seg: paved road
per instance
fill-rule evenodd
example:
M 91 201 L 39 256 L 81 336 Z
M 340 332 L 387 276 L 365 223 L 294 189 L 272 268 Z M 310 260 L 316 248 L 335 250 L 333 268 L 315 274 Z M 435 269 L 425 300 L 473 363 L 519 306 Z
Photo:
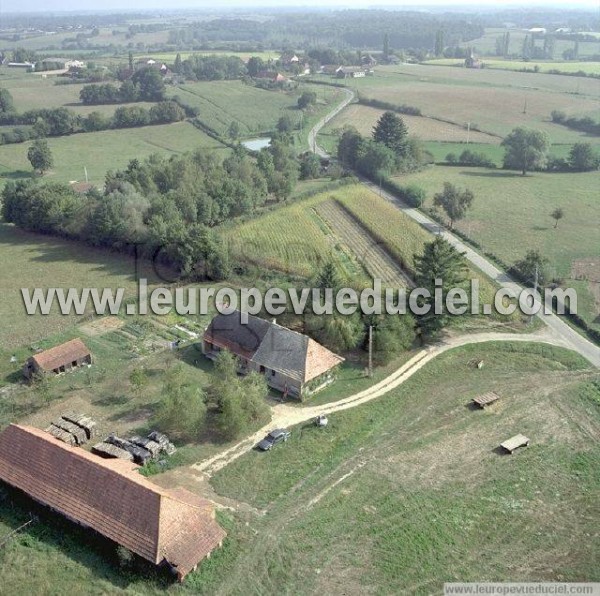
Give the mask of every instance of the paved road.
M 319 131 L 332 119 L 344 109 L 349 104 L 354 100 L 355 95 L 353 91 L 345 88 L 340 88 L 343 92 L 345 96 L 344 100 L 335 108 L 317 123 L 315 125 L 309 132 L 308 139 L 309 149 L 321 157 L 329 157 L 328 153 L 317 145 L 316 140 Z
M 517 295 L 523 290 L 523 286 L 506 273 L 500 270 L 490 261 L 472 249 L 457 237 L 428 217 L 423 212 L 408 206 L 393 195 L 379 188 L 371 182 L 363 178 L 361 182 L 395 205 L 408 216 L 434 234 L 440 234 L 459 251 L 464 253 L 468 260 L 502 287 L 510 290 Z M 537 316 L 548 326 L 557 344 L 576 351 L 595 366 L 600 368 L 600 348 L 582 335 L 558 316 L 554 314 L 545 314 L 540 311 Z M 321 157 L 329 157 L 328 153 L 315 142 L 320 129 L 349 104 L 354 98 L 354 92 L 346 88 L 346 98 L 329 114 L 315 125 L 309 134 L 309 144 L 311 149 Z

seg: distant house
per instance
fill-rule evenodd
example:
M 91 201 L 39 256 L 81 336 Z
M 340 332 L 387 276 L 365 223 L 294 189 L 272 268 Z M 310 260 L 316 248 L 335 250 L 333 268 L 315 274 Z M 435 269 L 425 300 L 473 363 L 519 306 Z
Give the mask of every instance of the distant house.
M 479 69 L 482 68 L 483 64 L 480 60 L 476 58 L 472 52 L 471 53 L 466 59 L 465 57 L 464 66 L 467 68 L 475 69 Z
M 240 374 L 246 374 L 253 371 L 263 374 L 269 386 L 288 395 L 302 399 L 325 386 L 334 380 L 333 371 L 344 359 L 305 335 L 291 330 L 272 322 L 249 315 L 247 324 L 241 323 L 241 313 L 237 311 L 228 315 L 220 314 L 214 317 L 204 334 L 202 347 L 203 353 L 212 360 L 223 350 L 227 350 L 237 356 Z
M 80 339 L 74 339 L 65 343 L 47 350 L 38 353 L 30 357 L 25 364 L 23 369 L 23 373 L 26 378 L 30 379 L 35 375 L 60 374 L 74 369 L 80 366 L 91 364 L 92 360 L 92 356 L 90 351 Z
M 339 65 L 331 64 L 327 65 L 323 65 L 319 68 L 318 73 L 323 74 L 336 75 L 337 71 L 340 67 Z
M 361 63 L 365 66 L 369 67 L 373 67 L 377 65 L 377 60 L 369 53 L 366 54 L 361 57 Z
M 104 459 L 78 447 L 70 446 L 47 433 L 35 428 L 11 424 L 0 435 L 0 480 L 23 492 L 36 501 L 89 530 L 94 531 L 155 565 L 169 568 L 180 581 L 214 550 L 221 545 L 226 533 L 215 520 L 214 508 L 211 503 L 182 488 L 167 490 L 154 484 L 138 473 L 139 466 L 121 459 Z
M 270 71 L 264 70 L 258 72 L 255 78 L 260 79 L 268 80 L 274 83 L 285 83 L 289 81 L 289 78 L 282 74 L 276 71 Z
M 279 61 L 282 64 L 287 66 L 288 65 L 293 65 L 298 64 L 300 60 L 298 56 L 296 54 L 290 53 L 285 53 L 280 56 Z
M 336 71 L 336 78 L 360 78 L 374 74 L 372 70 L 363 67 L 359 67 L 341 66 Z
M 137 61 L 134 65 L 134 69 L 138 70 L 146 68 L 151 68 L 159 71 L 164 75 L 169 74 L 170 71 L 167 65 L 161 62 L 155 60 L 150 58 Z
M 32 70 L 36 67 L 35 66 L 34 64 L 30 62 L 8 62 L 8 67 L 13 68 L 22 68 Z

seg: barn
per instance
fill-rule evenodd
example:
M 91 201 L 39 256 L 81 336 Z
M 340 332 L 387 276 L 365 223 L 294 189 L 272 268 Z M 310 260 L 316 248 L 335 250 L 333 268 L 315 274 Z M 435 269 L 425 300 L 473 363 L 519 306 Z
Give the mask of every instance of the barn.
M 242 323 L 240 311 L 235 311 L 229 315 L 220 314 L 214 317 L 204 334 L 202 348 L 204 355 L 213 360 L 221 350 L 227 350 L 237 356 L 239 374 L 246 374 L 253 371 L 263 374 L 269 386 L 288 395 L 301 399 L 319 390 L 333 381 L 335 369 L 344 359 L 307 336 L 279 325 L 274 321 L 268 321 L 249 314 L 247 323 Z
M 70 446 L 39 429 L 12 424 L 0 434 L 0 480 L 23 492 L 36 501 L 84 527 L 94 531 L 156 565 L 168 567 L 180 581 L 214 550 L 221 545 L 226 534 L 216 521 L 213 504 L 182 488 L 168 490 L 155 485 L 137 472 L 139 467 L 131 462 L 118 459 L 104 459 L 80 448 Z
M 77 338 L 60 345 L 38 353 L 30 357 L 26 362 L 23 368 L 23 373 L 26 378 L 30 379 L 36 375 L 60 374 L 82 366 L 91 364 L 92 360 L 92 356 L 89 350 L 81 340 Z

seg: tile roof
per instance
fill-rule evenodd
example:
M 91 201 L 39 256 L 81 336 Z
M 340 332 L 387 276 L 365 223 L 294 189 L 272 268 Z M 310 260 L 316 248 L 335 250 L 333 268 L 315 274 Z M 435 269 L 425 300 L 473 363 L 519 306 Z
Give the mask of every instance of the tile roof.
M 126 461 L 115 459 L 103 459 L 80 448 L 71 447 L 38 429 L 12 424 L 0 434 L 0 479 L 26 493 L 34 499 L 75 521 L 94 530 L 155 564 L 167 561 L 182 579 L 204 558 L 221 543 L 226 534 L 214 519 L 214 509 L 211 503 L 183 489 L 168 490 L 157 486 L 136 472 L 138 466 Z
M 343 361 L 344 359 L 305 335 L 271 322 L 248 314 L 248 324 L 242 324 L 239 310 L 229 315 L 218 314 L 214 317 L 205 334 L 205 339 L 266 368 L 274 370 L 303 383 L 312 380 Z
M 34 355 L 31 357 L 38 365 L 42 370 L 49 371 L 78 360 L 85 358 L 90 355 L 90 351 L 80 339 L 76 338 L 65 343 Z

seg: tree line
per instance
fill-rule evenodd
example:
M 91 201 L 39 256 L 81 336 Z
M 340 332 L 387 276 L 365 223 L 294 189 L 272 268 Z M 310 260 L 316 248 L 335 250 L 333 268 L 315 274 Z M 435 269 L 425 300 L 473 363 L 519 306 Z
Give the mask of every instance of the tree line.
M 10 131 L 0 133 L 0 144 L 7 144 L 20 143 L 34 139 L 49 137 L 65 136 L 73 134 L 106 130 L 173 123 L 184 120 L 186 116 L 185 112 L 176 102 L 169 100 L 157 103 L 149 109 L 141 106 L 121 106 L 117 108 L 112 116 L 108 117 L 99 112 L 92 112 L 86 116 L 79 115 L 66 108 L 48 108 L 30 111 L 20 114 L 13 112 L 9 114 L 0 114 L 0 120 L 5 124 L 21 124 Z

